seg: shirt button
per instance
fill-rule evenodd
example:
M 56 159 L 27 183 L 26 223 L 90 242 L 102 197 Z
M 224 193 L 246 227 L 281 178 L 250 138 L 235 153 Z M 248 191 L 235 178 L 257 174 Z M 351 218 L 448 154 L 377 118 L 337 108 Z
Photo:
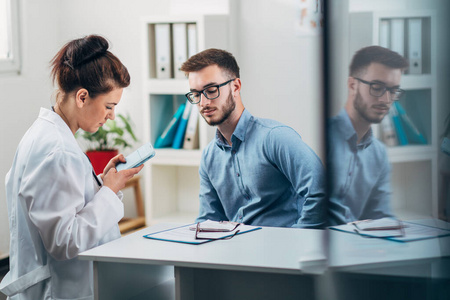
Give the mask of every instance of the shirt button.
M 233 149 L 232 154 L 236 154 L 236 151 L 234 150 Z
M 238 178 L 240 175 L 238 172 L 237 174 L 236 174 Z

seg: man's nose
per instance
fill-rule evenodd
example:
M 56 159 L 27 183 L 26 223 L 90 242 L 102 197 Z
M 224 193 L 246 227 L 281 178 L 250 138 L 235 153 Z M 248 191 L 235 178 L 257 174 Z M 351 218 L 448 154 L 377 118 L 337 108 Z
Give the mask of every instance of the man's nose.
M 380 101 L 390 103 L 392 101 L 393 97 L 390 92 L 389 90 L 385 90 L 387 91 L 380 97 L 379 98 Z
M 206 97 L 204 93 L 201 93 L 200 96 L 200 100 L 199 105 L 202 106 L 206 106 L 206 104 L 210 104 L 208 103 L 212 101 Z

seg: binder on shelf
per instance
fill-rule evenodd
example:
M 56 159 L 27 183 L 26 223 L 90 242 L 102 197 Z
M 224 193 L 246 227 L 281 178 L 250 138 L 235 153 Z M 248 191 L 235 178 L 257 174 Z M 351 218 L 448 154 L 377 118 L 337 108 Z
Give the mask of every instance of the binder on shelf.
M 388 115 L 386 116 L 385 116 L 381 122 L 382 140 L 385 145 L 390 147 L 399 145 L 398 144 L 398 140 L 396 132 L 390 116 Z
M 407 137 L 410 142 L 414 143 L 423 144 L 427 144 L 427 140 L 426 139 L 411 120 L 407 114 L 405 110 L 399 102 L 397 101 L 398 102 L 394 102 L 394 104 L 397 110 L 404 128 Z
M 156 65 L 156 75 L 158 79 L 166 79 L 171 78 L 171 47 L 170 28 L 170 24 L 155 24 L 155 43 Z
M 199 148 L 199 137 L 198 122 L 199 114 L 197 106 L 193 105 L 191 106 L 193 106 L 191 110 L 187 126 L 184 140 L 183 149 L 190 150 Z
M 168 147 L 172 146 L 176 131 L 178 125 L 181 118 L 181 116 L 184 110 L 185 105 L 184 103 L 179 106 L 179 107 L 169 123 L 166 127 L 162 134 L 158 137 L 154 145 L 154 148 L 159 148 Z
M 195 23 L 191 23 L 187 24 L 187 33 L 188 51 L 188 58 L 197 53 L 197 27 Z
M 387 19 L 382 19 L 384 20 L 380 20 L 379 29 L 379 45 L 382 47 L 386 48 L 390 48 L 390 21 Z
M 394 102 L 394 103 L 391 107 L 390 112 L 389 110 L 389 115 L 392 119 L 392 123 L 393 123 L 395 128 L 398 140 L 399 145 L 406 145 L 408 144 L 408 140 L 401 121 L 400 116 L 397 109 L 395 104 L 398 102 Z
M 178 125 L 173 142 L 172 147 L 172 148 L 177 149 L 181 149 L 183 145 L 184 139 L 185 134 L 189 117 L 192 106 L 187 99 L 186 102 L 184 110 L 181 118 Z
M 182 65 L 187 59 L 187 28 L 186 23 L 176 23 L 172 25 L 173 33 L 173 54 L 174 62 L 173 60 L 174 68 L 174 77 L 180 79 L 184 79 L 185 75 L 183 71 L 180 70 Z
M 405 39 L 404 35 L 405 31 L 404 25 L 405 23 L 404 19 L 398 18 L 400 19 L 391 19 L 390 24 L 391 29 L 390 40 L 390 49 L 395 52 L 396 52 L 402 56 L 405 54 L 404 49 Z
M 411 74 L 422 74 L 422 18 L 411 18 L 407 20 L 408 26 L 408 51 L 409 67 L 408 72 Z

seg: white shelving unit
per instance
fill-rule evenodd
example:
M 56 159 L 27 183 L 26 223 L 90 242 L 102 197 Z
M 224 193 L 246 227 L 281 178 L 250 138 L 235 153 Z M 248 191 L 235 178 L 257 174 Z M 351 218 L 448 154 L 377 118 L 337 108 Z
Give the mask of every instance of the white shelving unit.
M 438 180 L 437 147 L 438 140 L 437 125 L 436 66 L 436 22 L 435 11 L 415 11 L 359 12 L 350 13 L 349 60 L 358 49 L 366 46 L 380 44 L 380 21 L 404 20 L 405 55 L 408 59 L 408 50 L 407 19 L 421 19 L 422 29 L 422 72 L 418 74 L 410 74 L 408 71 L 402 75 L 401 88 L 406 90 L 406 95 L 399 101 L 405 109 L 407 114 L 427 139 L 427 144 L 423 145 L 410 144 L 405 146 L 388 147 L 388 154 L 392 167 L 392 206 L 396 214 L 405 219 L 428 217 L 438 217 Z M 379 136 L 378 126 L 374 127 L 374 132 Z
M 192 150 L 166 148 L 156 149 L 156 156 L 149 161 L 148 165 L 144 170 L 145 202 L 146 224 L 150 225 L 160 222 L 192 222 L 198 214 L 199 175 L 198 170 L 202 151 L 214 137 L 215 129 L 211 127 L 200 117 L 199 122 L 199 148 Z M 142 20 L 143 62 L 145 66 L 144 70 L 143 97 L 144 119 L 147 123 L 144 132 L 146 141 L 154 143 L 169 122 L 178 106 L 186 101 L 185 95 L 189 90 L 188 79 L 156 79 L 155 38 L 154 29 L 156 24 L 172 24 L 181 23 L 190 24 L 195 23 L 197 34 L 197 52 L 210 48 L 228 49 L 229 29 L 227 15 L 186 15 L 182 16 L 152 16 Z

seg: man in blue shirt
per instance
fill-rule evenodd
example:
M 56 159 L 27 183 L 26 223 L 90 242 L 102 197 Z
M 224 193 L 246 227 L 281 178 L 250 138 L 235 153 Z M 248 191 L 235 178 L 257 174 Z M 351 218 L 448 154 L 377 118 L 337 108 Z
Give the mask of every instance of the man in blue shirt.
M 377 46 L 370 46 L 361 49 L 354 55 L 350 67 L 350 75 L 348 79 L 348 98 L 344 109 L 335 117 L 331 119 L 328 130 L 329 162 L 331 174 L 331 189 L 329 207 L 329 217 L 330 225 L 336 225 L 364 219 L 376 219 L 393 215 L 390 209 L 390 167 L 385 147 L 380 141 L 373 136 L 371 124 L 380 123 L 388 113 L 393 101 L 399 100 L 404 91 L 400 89 L 401 72 L 408 67 L 408 61 L 397 53 L 385 48 Z
M 244 107 L 240 96 L 241 84 L 238 65 L 233 55 L 223 50 L 215 49 L 208 49 L 193 56 L 186 61 L 181 68 L 189 77 L 190 92 L 185 95 L 192 104 L 197 104 L 201 115 L 210 126 L 217 126 L 216 137 L 203 151 L 200 167 L 200 210 L 197 221 L 212 220 L 219 221 L 223 220 L 239 222 L 251 225 L 310 228 L 321 228 L 325 223 L 326 212 L 325 203 L 324 171 L 320 160 L 293 129 L 276 121 L 254 117 Z

